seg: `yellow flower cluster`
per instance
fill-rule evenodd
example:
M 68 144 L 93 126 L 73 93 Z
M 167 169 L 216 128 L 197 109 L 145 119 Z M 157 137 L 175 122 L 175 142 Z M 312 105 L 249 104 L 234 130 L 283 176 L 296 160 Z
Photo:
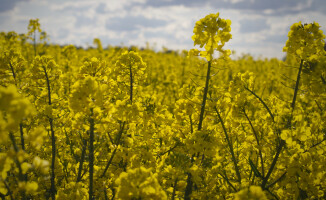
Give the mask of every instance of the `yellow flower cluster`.
M 135 77 L 137 78 L 133 80 L 140 80 L 146 78 L 144 72 L 146 68 L 146 63 L 144 63 L 139 53 L 132 51 L 127 52 L 127 51 L 123 53 L 122 53 L 120 57 L 118 59 L 115 64 L 116 67 L 114 72 L 117 76 L 117 81 L 120 82 L 124 82 L 128 83 L 130 78 L 130 76 Z
M 28 35 L 31 35 L 34 34 L 37 30 L 39 33 L 43 31 L 41 29 L 40 26 L 39 19 L 30 19 L 28 27 Z
M 103 50 L 102 44 L 100 40 L 101 39 L 95 38 L 94 38 L 93 42 L 97 47 L 97 48 L 101 53 Z
M 288 34 L 289 39 L 287 41 L 283 51 L 294 55 L 300 59 L 308 61 L 316 61 L 319 56 L 325 56 L 326 53 L 324 49 L 325 41 L 324 42 L 325 36 L 320 28 L 319 24 L 315 22 L 307 24 L 303 24 L 300 22 L 293 24 Z
M 84 76 L 87 75 L 88 75 L 93 77 L 98 76 L 96 77 L 103 76 L 108 72 L 104 70 L 106 70 L 106 63 L 105 61 L 101 61 L 95 57 L 93 57 L 90 59 L 86 58 L 84 61 L 84 65 L 79 69 L 79 73 Z
M 55 68 L 56 64 L 54 60 L 49 56 L 36 56 L 33 62 L 31 70 L 32 76 L 35 76 L 35 79 L 42 79 L 41 77 L 45 76 L 45 72 L 46 73 L 50 76 L 51 75 L 52 77 L 53 73 L 52 70 Z
M 235 200 L 267 200 L 267 198 L 265 194 L 261 188 L 260 186 L 255 186 L 253 185 L 248 188 L 243 189 L 235 194 Z
M 84 79 L 76 82 L 72 87 L 72 91 L 71 95 L 69 99 L 69 105 L 72 110 L 76 112 L 84 112 L 88 113 L 90 109 L 91 108 L 96 106 L 94 105 L 100 105 L 102 101 L 102 94 L 98 84 L 94 77 L 88 76 Z
M 11 85 L 7 87 L 0 87 L 0 139 L 0 143 L 7 141 L 7 136 L 9 131 L 15 131 L 18 129 L 20 121 L 34 113 L 35 111 L 31 105 L 31 104 L 27 99 L 22 97 L 18 92 L 15 86 Z
M 200 56 L 205 58 L 209 61 L 213 59 L 213 54 L 215 50 L 220 52 L 227 56 L 230 55 L 230 51 L 226 49 L 226 51 L 222 49 L 226 42 L 228 42 L 232 37 L 231 32 L 230 34 L 231 28 L 231 20 L 226 20 L 219 17 L 219 13 L 214 14 L 210 14 L 196 22 L 193 32 L 194 34 L 192 38 L 194 42 L 194 45 L 200 45 L 200 48 L 205 48 L 205 51 L 201 51 L 196 49 L 191 50 L 190 54 L 196 55 L 200 54 Z
M 34 157 L 23 151 L 17 145 L 14 133 L 18 131 L 20 126 L 20 132 L 24 131 L 21 126 L 22 121 L 25 120 L 35 114 L 35 110 L 31 103 L 18 92 L 16 86 L 10 85 L 6 87 L 0 86 L 0 142 L 1 148 L 5 147 L 8 151 L 1 151 L 0 156 L 0 194 L 10 194 L 11 198 L 17 198 L 22 197 L 26 198 L 26 195 L 32 195 L 37 193 L 38 187 L 38 183 L 35 181 L 28 181 L 27 176 L 27 172 L 39 170 L 40 174 L 46 174 L 48 169 L 48 161 L 42 160 L 38 157 Z M 43 142 L 44 129 L 39 127 L 33 130 L 27 135 L 24 138 L 31 143 L 31 147 L 35 147 L 39 149 Z M 19 181 L 13 181 L 16 175 Z M 9 149 L 10 145 L 13 147 Z M 10 184 L 12 188 L 7 185 Z
M 87 192 L 88 192 L 85 185 L 81 182 L 69 182 L 64 188 L 60 188 L 56 196 L 57 199 L 72 199 L 87 200 Z
M 147 169 L 143 167 L 131 169 L 126 172 L 122 172 L 116 182 L 118 186 L 117 193 L 117 199 L 144 199 L 144 200 L 148 199 L 167 200 L 167 197 L 165 193 L 162 189 L 157 179 L 157 175 L 153 174 L 150 169 Z

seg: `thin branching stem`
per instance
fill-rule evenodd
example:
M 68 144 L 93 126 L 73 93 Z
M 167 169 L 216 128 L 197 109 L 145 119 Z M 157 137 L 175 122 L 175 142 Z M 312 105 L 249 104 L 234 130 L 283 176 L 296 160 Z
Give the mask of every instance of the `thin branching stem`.
M 85 159 L 87 144 L 87 140 L 83 139 L 83 144 L 81 157 L 79 163 L 78 173 L 76 182 L 80 182 L 81 180 L 81 175 L 83 167 L 83 163 Z
M 15 83 L 16 87 L 17 86 L 16 75 L 15 71 L 11 62 L 12 61 L 9 61 L 9 65 L 11 69 Z
M 263 180 L 262 185 L 261 185 L 263 190 L 267 189 L 266 188 L 266 185 L 270 176 L 272 173 L 278 159 L 282 150 L 285 145 L 286 144 L 284 140 L 281 140 L 276 150 L 276 155 L 275 155 L 271 165 L 266 176 Z M 293 112 L 295 108 L 295 106 L 297 95 L 299 88 L 299 84 L 302 70 L 303 66 L 303 59 L 301 59 L 300 65 L 297 77 L 294 93 L 291 105 L 292 110 L 292 114 L 287 124 L 288 128 L 291 128 L 291 123 L 293 116 Z
M 129 64 L 130 78 L 130 101 L 132 105 L 133 95 L 133 77 L 132 68 L 131 64 Z
M 225 181 L 226 179 L 226 181 L 234 191 L 234 192 L 238 191 L 236 189 L 227 177 L 226 173 L 224 177 L 221 172 L 220 174 Z
M 24 123 L 20 122 L 20 132 L 21 142 L 22 150 L 26 151 L 25 150 L 25 146 L 24 137 L 23 128 L 23 124 Z M 15 71 L 13 66 L 11 62 L 12 61 L 9 61 L 9 65 L 12 72 L 13 77 L 15 82 L 15 86 L 17 87 L 17 80 Z
M 112 193 L 112 197 L 111 200 L 114 200 L 115 199 L 116 191 L 114 187 L 112 185 L 111 189 Z
M 21 164 L 17 157 L 17 155 L 15 159 L 14 159 L 16 164 L 18 168 L 19 176 L 19 180 L 21 181 L 25 181 L 26 183 L 27 179 L 26 181 L 27 176 L 24 176 L 23 173 L 21 166 Z M 15 138 L 12 132 L 9 133 L 9 134 L 11 142 L 12 142 L 14 149 L 15 153 L 17 154 L 19 151 L 18 147 L 16 143 Z M 28 199 L 27 198 L 26 195 L 24 191 L 21 192 L 22 198 L 24 200 Z
M 278 182 L 284 179 L 286 175 L 287 171 L 285 171 L 280 177 L 266 187 L 266 189 L 267 189 L 273 186 Z
M 189 171 L 187 174 L 187 184 L 185 190 L 184 200 L 189 200 L 191 199 L 190 196 L 192 192 L 193 183 L 192 180 L 192 175 Z
M 267 105 L 262 99 L 263 98 L 261 98 L 254 92 L 247 87 L 245 86 L 244 88 L 256 97 L 263 105 L 268 112 L 271 117 L 274 123 L 274 116 L 271 111 Z
M 280 143 L 277 148 L 276 155 L 275 155 L 271 165 L 267 173 L 266 177 L 263 178 L 263 181 L 261 186 L 264 191 L 266 189 L 266 185 L 269 178 L 272 173 L 278 159 L 282 149 L 284 147 L 285 143 L 285 141 L 283 140 L 281 140 Z
M 205 108 L 207 96 L 209 85 L 210 74 L 211 66 L 211 61 L 208 61 L 208 66 L 207 70 L 206 81 L 204 90 L 203 99 L 201 106 L 201 110 L 199 118 L 198 128 L 199 132 L 202 128 L 202 125 L 204 117 Z M 185 191 L 184 199 L 186 200 L 190 200 L 190 196 L 192 192 L 192 188 L 193 184 L 192 177 L 191 173 L 187 173 L 187 183 Z M 194 156 L 193 154 L 191 160 L 193 161 Z
M 108 200 L 108 196 L 106 190 L 106 188 L 104 188 L 104 196 L 105 200 Z
M 104 177 L 107 171 L 111 164 L 116 153 L 118 147 L 116 147 L 112 153 L 110 158 L 101 176 L 102 177 Z
M 90 135 L 89 146 L 89 200 L 93 200 L 94 199 L 93 192 L 93 184 L 94 166 L 94 122 L 93 113 L 93 109 L 91 109 L 91 112 L 89 120 L 90 125 L 90 129 L 89 131 Z
M 122 134 L 124 130 L 126 122 L 125 121 L 121 124 L 123 125 L 121 126 L 118 134 L 116 138 L 115 139 L 115 143 L 118 147 L 119 143 L 120 145 Z
M 110 158 L 101 176 L 102 177 L 104 177 L 108 169 L 112 163 L 114 157 L 116 153 L 118 146 L 120 145 L 122 134 L 124 130 L 125 126 L 125 122 L 123 122 L 121 127 L 120 128 L 120 129 L 116 138 L 116 143 L 115 141 L 116 147 L 112 153 Z
M 36 30 L 34 30 L 34 39 L 33 43 L 34 49 L 34 56 L 36 56 L 37 55 L 36 50 Z
M 318 103 L 316 99 L 315 98 L 315 102 L 321 112 L 323 112 L 323 110 Z
M 178 179 L 177 177 L 174 183 L 173 189 L 172 196 L 171 200 L 175 200 L 176 191 L 177 187 Z
M 296 97 L 297 99 L 297 93 L 299 89 L 299 83 L 301 75 L 301 73 L 303 66 L 303 61 L 301 58 L 300 67 L 298 73 L 295 87 L 293 99 L 291 105 L 293 111 L 295 107 Z
M 226 130 L 226 128 L 218 110 L 216 107 L 214 107 L 215 111 L 216 112 L 219 119 L 221 123 L 228 145 L 229 148 L 231 153 L 233 163 L 234 163 L 236 174 L 238 178 L 238 182 L 241 183 L 241 176 L 237 162 L 237 160 L 236 160 L 234 152 L 232 143 L 231 142 L 228 134 Z
M 22 150 L 26 151 L 25 150 L 25 145 L 24 136 L 23 127 L 23 123 L 22 122 L 18 125 L 20 125 L 20 134 L 21 142 Z
M 8 184 L 4 181 L 3 182 L 4 184 L 8 192 L 7 192 L 10 197 L 11 200 L 15 200 L 14 199 L 12 195 L 12 192 Z
M 202 129 L 202 125 L 204 116 L 205 108 L 207 96 L 209 85 L 210 74 L 211 66 L 211 61 L 209 61 L 208 64 L 206 79 L 206 81 L 204 91 L 203 100 L 201 106 L 201 110 L 199 119 L 198 130 L 201 130 Z
M 190 128 L 192 134 L 193 132 L 193 124 L 191 115 L 189 115 L 190 124 Z
M 315 147 L 319 145 L 323 142 L 326 141 L 326 137 L 324 136 L 323 140 L 320 141 L 315 144 L 314 144 L 304 151 L 304 153 L 309 151 L 310 149 Z
M 51 172 L 51 187 L 50 191 L 52 200 L 55 200 L 56 189 L 55 182 L 55 161 L 56 151 L 55 136 L 53 124 L 53 119 L 50 115 L 49 117 L 48 116 L 49 120 L 51 134 L 52 146 L 52 153 Z M 52 105 L 51 96 L 51 91 L 50 82 L 46 68 L 43 65 L 43 68 L 46 80 L 48 93 L 48 105 L 50 106 Z
M 276 200 L 279 200 L 279 198 L 273 193 L 268 189 L 266 189 L 268 193 L 272 195 Z
M 261 163 L 262 176 L 264 177 L 264 163 L 262 153 L 260 144 L 257 134 L 256 130 L 254 128 L 252 123 L 247 114 L 245 110 L 245 108 L 243 108 L 243 112 L 245 116 L 248 121 L 253 132 L 258 146 L 259 151 L 259 155 Z

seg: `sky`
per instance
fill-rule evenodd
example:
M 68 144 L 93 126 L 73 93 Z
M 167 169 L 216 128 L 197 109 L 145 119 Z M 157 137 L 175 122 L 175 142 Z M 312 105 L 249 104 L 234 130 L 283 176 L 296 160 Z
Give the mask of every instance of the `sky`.
M 318 22 L 322 30 L 326 34 L 326 0 L 0 0 L 0 31 L 15 31 L 19 33 L 27 33 L 28 20 L 39 18 L 42 30 L 47 32 L 50 37 L 50 43 L 65 45 L 70 44 L 85 47 L 93 46 L 93 38 L 99 38 L 102 42 L 103 47 L 119 45 L 144 47 L 148 44 L 157 51 L 165 47 L 172 50 L 194 49 L 192 38 L 194 23 L 208 14 L 219 12 L 221 18 L 232 20 L 231 30 L 232 38 L 226 45 L 224 49 L 229 49 L 235 52 L 234 57 L 240 57 L 244 54 L 250 54 L 257 58 L 277 58 L 281 59 L 286 55 L 282 50 L 286 42 L 288 32 L 292 24 L 300 21 L 304 23 Z

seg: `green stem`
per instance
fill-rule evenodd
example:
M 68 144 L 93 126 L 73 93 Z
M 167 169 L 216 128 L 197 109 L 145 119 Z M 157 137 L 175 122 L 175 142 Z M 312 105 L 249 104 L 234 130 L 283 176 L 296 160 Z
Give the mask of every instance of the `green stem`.
M 20 126 L 20 130 L 21 142 L 22 150 L 26 151 L 25 150 L 25 144 L 24 140 L 23 125 L 21 121 Z
M 83 167 L 83 163 L 85 158 L 87 145 L 87 140 L 84 139 L 83 141 L 83 145 L 82 152 L 79 164 L 78 174 L 77 177 L 77 181 L 75 182 L 80 182 L 81 180 L 81 175 Z
M 24 181 L 27 182 L 26 177 L 27 179 L 27 177 L 23 175 L 23 170 L 22 172 L 21 164 L 17 157 L 17 155 L 16 155 L 15 162 L 18 168 L 19 175 L 19 179 L 20 181 Z M 20 151 L 19 150 L 15 140 L 14 136 L 12 132 L 10 132 L 9 135 L 14 148 L 16 154 Z M 22 197 L 23 200 L 26 200 L 27 198 L 25 192 L 26 191 L 22 191 L 21 193 Z
M 262 186 L 261 186 L 264 191 L 267 188 L 265 187 L 270 176 L 271 175 L 274 168 L 278 159 L 282 149 L 285 144 L 285 141 L 283 140 L 282 139 L 277 149 L 276 155 L 275 156 L 270 167 L 266 176 L 267 177 L 264 177 L 262 184 Z
M 177 177 L 174 183 L 173 189 L 172 196 L 171 200 L 175 200 L 176 189 L 177 187 L 178 178 Z
M 132 67 L 130 63 L 129 67 L 130 75 L 130 101 L 132 105 L 133 93 L 133 80 Z
M 193 133 L 193 124 L 191 114 L 189 115 L 190 125 L 191 133 Z
M 278 182 L 284 179 L 286 175 L 287 171 L 285 171 L 280 177 L 266 187 L 267 189 L 273 186 Z
M 12 142 L 14 149 L 15 153 L 18 153 L 19 150 L 17 144 L 16 146 L 15 138 L 12 132 L 9 133 L 9 134 L 11 142 Z M 20 163 L 18 159 L 15 161 L 17 162 L 17 166 L 19 169 L 19 179 L 22 180 L 23 180 L 22 175 L 22 171 Z
M 261 163 L 262 173 L 262 177 L 264 177 L 264 166 L 262 153 L 258 137 L 256 132 L 253 126 L 251 121 L 245 111 L 245 108 L 243 108 L 243 110 L 244 114 L 250 125 L 255 137 L 258 147 L 259 151 L 259 155 Z
M 221 123 L 225 136 L 227 140 L 230 151 L 231 152 L 232 160 L 234 164 L 236 173 L 238 178 L 238 182 L 241 183 L 241 176 L 237 162 L 237 160 L 236 160 L 234 152 L 232 143 L 231 143 L 230 139 L 226 130 L 226 128 L 222 119 L 219 112 L 218 111 L 216 107 L 214 107 L 214 108 Z
M 89 119 L 90 125 L 90 139 L 89 144 L 90 142 L 89 149 L 89 200 L 93 200 L 94 199 L 93 194 L 93 182 L 94 164 L 94 122 L 93 113 L 93 109 L 91 109 L 91 114 Z
M 298 73 L 295 87 L 293 99 L 291 105 L 293 111 L 295 107 L 295 105 L 297 94 L 299 87 L 299 83 L 301 75 L 301 73 L 303 66 L 303 61 L 301 58 L 300 67 Z
M 6 195 L 9 195 L 11 200 L 15 200 L 14 199 L 12 195 L 12 191 L 11 191 L 9 186 L 3 179 L 3 182 L 8 192 L 7 191 L 8 194 Z
M 11 61 L 10 60 L 9 63 L 13 76 L 15 82 L 15 86 L 17 86 L 16 75 L 16 74 L 12 65 Z
M 273 160 L 268 172 L 266 176 L 263 180 L 262 185 L 262 189 L 264 190 L 266 189 L 266 185 L 269 178 L 275 166 L 281 152 L 281 151 L 285 145 L 285 141 L 283 140 L 281 140 L 279 145 L 277 148 L 276 154 Z M 295 104 L 297 95 L 299 88 L 299 83 L 303 66 L 303 59 L 301 59 L 300 66 L 297 77 L 294 93 L 293 98 L 291 105 L 292 110 L 292 114 L 288 122 L 288 128 L 292 129 L 291 128 L 291 123 L 293 115 L 293 112 L 295 108 Z
M 209 61 L 208 64 L 206 79 L 206 81 L 204 91 L 203 100 L 201 106 L 201 110 L 199 119 L 198 130 L 201 130 L 202 128 L 202 124 L 204 116 L 206 102 L 207 96 L 209 85 L 210 74 L 211 66 L 211 61 Z
M 56 189 L 55 182 L 55 163 L 56 149 L 55 138 L 55 134 L 53 124 L 53 119 L 50 115 L 49 117 L 49 121 L 51 134 L 52 146 L 52 151 L 51 170 L 51 187 L 50 191 L 52 200 L 55 200 Z M 46 68 L 43 65 L 43 68 L 46 79 L 48 94 L 48 105 L 50 106 L 52 105 L 51 96 L 51 91 L 50 82 Z
M 25 150 L 25 147 L 23 133 L 23 126 L 22 122 L 18 125 L 20 125 L 20 132 L 22 149 Z M 9 65 L 12 72 L 15 83 L 16 88 L 17 86 L 16 74 L 13 66 L 11 62 L 12 61 L 9 61 Z
M 104 194 L 105 200 L 108 200 L 107 191 L 106 193 L 106 188 L 104 188 Z
M 265 102 L 254 92 L 247 87 L 244 87 L 244 88 L 256 97 L 263 105 L 268 112 L 271 117 L 274 123 L 274 117 L 271 111 Z
M 101 177 L 104 177 L 108 169 L 112 162 L 114 157 L 117 150 L 117 146 L 112 153 L 110 158 L 105 168 L 105 169 L 102 174 Z
M 210 74 L 211 66 L 211 61 L 208 61 L 208 66 L 207 70 L 206 81 L 204 91 L 203 100 L 201 106 L 201 110 L 199 120 L 198 128 L 199 132 L 202 128 L 202 126 L 204 115 L 206 102 L 209 85 Z M 191 199 L 190 196 L 192 192 L 192 185 L 193 187 L 192 177 L 191 173 L 187 173 L 187 183 L 184 198 L 185 200 L 189 200 Z M 192 161 L 194 156 L 194 154 L 192 157 Z
M 225 181 L 226 179 L 227 184 L 231 185 L 230 186 L 234 191 L 234 192 L 238 191 L 236 189 L 232 184 L 227 177 L 226 173 L 224 177 L 221 172 L 220 174 Z
M 111 188 L 112 193 L 112 197 L 111 200 L 114 200 L 115 199 L 116 191 L 114 187 Z
M 187 175 L 187 183 L 185 191 L 184 200 L 189 200 L 191 199 L 190 196 L 192 192 L 193 183 L 192 180 L 192 176 L 190 172 L 188 172 Z
M 115 143 L 117 146 L 120 144 L 123 131 L 124 131 L 125 123 L 126 123 L 125 120 L 122 124 L 122 127 L 120 123 L 120 129 L 118 134 L 116 138 L 114 139 L 116 140 Z
M 34 44 L 33 42 L 34 46 L 34 56 L 36 56 L 36 30 L 34 30 Z

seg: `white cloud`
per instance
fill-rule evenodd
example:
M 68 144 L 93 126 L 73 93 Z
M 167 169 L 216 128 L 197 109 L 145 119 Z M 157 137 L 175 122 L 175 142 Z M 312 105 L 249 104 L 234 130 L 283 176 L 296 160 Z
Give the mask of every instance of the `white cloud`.
M 231 2 L 233 4 L 245 1 L 243 0 L 222 0 L 225 2 Z M 253 1 L 255 0 L 251 0 Z
M 220 12 L 220 17 L 232 20 L 232 29 L 233 39 L 229 41 L 226 47 L 236 51 L 239 56 L 243 53 L 250 53 L 256 56 L 262 55 L 268 57 L 283 57 L 282 48 L 287 38 L 287 33 L 292 24 L 301 20 L 303 23 L 315 21 L 319 22 L 323 30 L 326 31 L 326 14 L 322 12 L 326 4 L 321 0 L 310 0 L 288 1 L 279 0 L 262 2 L 247 0 L 217 1 L 206 0 L 199 6 L 198 1 L 192 0 L 167 1 L 151 0 L 98 0 L 94 1 L 84 0 L 40 0 L 20 1 L 16 0 L 14 6 L 8 4 L 8 11 L 0 13 L 0 27 L 5 31 L 14 30 L 21 33 L 27 31 L 28 20 L 32 18 L 40 18 L 41 27 L 49 34 L 53 43 L 66 44 L 70 43 L 85 47 L 92 44 L 93 38 L 98 37 L 102 40 L 103 46 L 120 44 L 146 46 L 146 41 L 160 49 L 162 45 L 171 49 L 188 49 L 193 48 L 192 33 L 195 22 L 209 13 Z

